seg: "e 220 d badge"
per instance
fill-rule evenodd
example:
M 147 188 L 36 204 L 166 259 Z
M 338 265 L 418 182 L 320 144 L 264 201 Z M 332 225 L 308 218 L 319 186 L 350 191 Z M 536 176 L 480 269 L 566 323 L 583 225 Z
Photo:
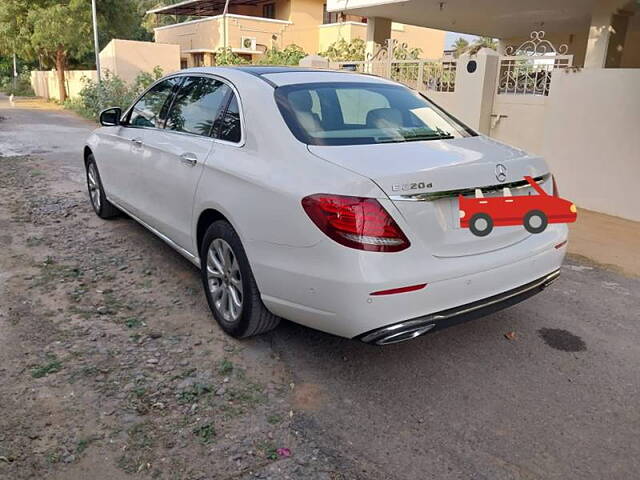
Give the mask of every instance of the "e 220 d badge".
M 392 191 L 406 191 L 422 189 L 428 188 L 432 188 L 432 183 L 418 182 L 413 183 L 399 184 L 392 184 Z

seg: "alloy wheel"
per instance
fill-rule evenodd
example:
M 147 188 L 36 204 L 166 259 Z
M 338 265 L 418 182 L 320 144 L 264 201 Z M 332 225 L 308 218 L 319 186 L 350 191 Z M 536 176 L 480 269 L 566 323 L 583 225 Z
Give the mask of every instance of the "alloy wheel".
M 243 294 L 242 277 L 236 256 L 231 246 L 224 239 L 216 238 L 211 243 L 208 250 L 206 267 L 207 271 L 207 284 L 215 309 L 221 318 L 227 322 L 235 322 L 241 317 L 243 302 Z
M 98 181 L 98 177 L 97 170 L 94 163 L 90 163 L 87 174 L 87 179 L 89 192 L 91 201 L 96 211 L 99 212 L 101 205 L 101 197 L 100 186 Z

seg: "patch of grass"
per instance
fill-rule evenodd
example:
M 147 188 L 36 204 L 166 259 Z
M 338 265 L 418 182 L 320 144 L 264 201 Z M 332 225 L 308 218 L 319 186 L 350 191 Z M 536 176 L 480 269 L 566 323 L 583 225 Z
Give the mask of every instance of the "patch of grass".
M 31 177 L 43 176 L 45 173 L 44 171 L 36 169 L 33 170 L 32 169 L 30 173 Z
M 58 360 L 55 356 L 50 356 L 48 361 L 44 364 L 35 366 L 31 370 L 31 374 L 33 378 L 40 378 L 45 377 L 50 374 L 58 372 L 62 369 L 62 362 Z
M 140 319 L 136 317 L 130 317 L 125 320 L 125 325 L 126 327 L 131 329 L 140 327 L 144 325 L 144 322 Z
M 34 247 L 38 246 L 42 244 L 44 240 L 45 239 L 41 237 L 31 236 L 26 239 L 26 245 L 29 247 Z
M 77 454 L 81 454 L 85 450 L 94 442 L 100 439 L 99 438 L 98 436 L 89 436 L 91 437 L 84 438 L 79 440 L 76 445 L 76 452 Z
M 197 370 L 196 368 L 188 368 L 181 373 L 177 374 L 172 377 L 171 376 L 171 380 L 184 379 L 193 375 Z
M 79 286 L 69 293 L 70 298 L 75 302 L 80 302 L 83 298 L 87 292 L 87 291 L 84 285 L 79 285 Z
M 272 460 L 277 460 L 278 458 L 277 449 L 274 443 L 270 441 L 266 440 L 259 443 L 257 447 L 261 452 L 265 458 Z
M 93 315 L 95 311 L 95 310 L 89 308 L 83 307 L 76 305 L 72 305 L 68 308 L 70 313 L 79 315 L 82 318 L 86 320 L 90 319 Z
M 134 395 L 138 398 L 141 398 L 145 396 L 147 392 L 147 388 L 142 386 L 138 386 L 140 387 L 135 387 L 133 390 Z
M 184 390 L 178 394 L 178 403 L 182 404 L 195 402 L 201 397 L 211 392 L 211 386 L 206 384 L 195 383 L 189 388 Z
M 232 362 L 227 359 L 223 359 L 219 364 L 218 368 L 218 372 L 222 375 L 229 375 L 233 372 L 234 366 Z
M 222 417 L 225 421 L 229 421 L 243 414 L 244 412 L 243 408 L 232 405 L 226 403 L 217 407 L 220 412 L 222 412 Z
M 201 443 L 206 444 L 211 443 L 216 435 L 216 432 L 214 427 L 211 423 L 207 423 L 194 429 L 193 432 L 199 439 Z
M 247 384 L 237 388 L 231 389 L 227 394 L 227 399 L 232 402 L 244 407 L 255 407 L 265 402 L 266 398 L 263 387 L 257 383 L 249 382 Z
M 45 286 L 55 281 L 60 281 L 73 280 L 82 277 L 83 273 L 79 267 L 58 264 L 53 258 L 48 256 L 40 266 L 40 275 L 35 279 L 34 286 Z
M 53 464 L 59 463 L 61 460 L 61 456 L 59 452 L 57 451 L 53 451 L 55 452 L 50 452 L 46 455 L 46 459 L 48 463 Z
M 124 454 L 118 460 L 117 465 L 126 472 L 132 474 L 138 473 L 143 470 L 147 470 L 153 462 L 153 454 L 151 450 L 155 445 L 154 437 L 151 431 L 153 427 L 150 422 L 139 422 L 127 430 L 128 440 Z
M 152 447 L 154 444 L 153 438 L 150 434 L 149 430 L 152 425 L 148 422 L 143 422 L 135 424 L 127 431 L 132 448 L 145 448 Z
M 267 422 L 272 425 L 276 425 L 281 423 L 283 421 L 283 417 L 280 415 L 276 414 L 272 414 L 267 417 Z
M 85 377 L 94 377 L 98 374 L 98 370 L 95 366 L 91 365 L 87 365 L 75 371 L 71 374 L 69 379 L 70 383 L 74 383 L 77 379 Z

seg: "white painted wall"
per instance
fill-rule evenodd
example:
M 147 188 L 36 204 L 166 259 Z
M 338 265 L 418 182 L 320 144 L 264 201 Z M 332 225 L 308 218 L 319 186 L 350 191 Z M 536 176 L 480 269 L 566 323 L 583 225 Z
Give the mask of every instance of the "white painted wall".
M 460 97 L 454 92 L 441 92 L 430 90 L 425 90 L 421 92 L 428 97 L 427 98 L 431 100 L 440 107 L 451 114 L 457 118 L 462 119 L 459 114 L 459 109 L 457 103 L 457 99 Z
M 58 73 L 54 70 L 46 71 L 31 71 L 31 85 L 36 95 L 48 100 L 50 99 L 59 100 Z M 65 71 L 65 81 L 68 98 L 73 98 L 77 97 L 84 86 L 87 79 L 97 81 L 97 72 L 94 70 L 75 70 L 73 71 Z
M 573 201 L 581 207 L 633 220 L 640 221 L 640 105 L 640 69 L 586 69 L 579 72 L 553 75 L 544 125 L 543 142 L 543 153 L 557 179 L 562 196 Z
M 100 52 L 100 60 L 102 73 L 110 72 L 129 83 L 133 82 L 138 74 L 144 72 L 151 73 L 156 66 L 160 67 L 165 75 L 180 70 L 180 46 L 171 44 L 114 39 Z
M 510 145 L 516 146 L 532 153 L 542 154 L 543 148 L 543 136 L 546 114 L 546 105 L 549 98 L 541 95 L 527 95 L 497 94 L 494 96 L 492 126 L 489 131 L 490 136 Z M 562 71 L 556 74 L 561 75 Z

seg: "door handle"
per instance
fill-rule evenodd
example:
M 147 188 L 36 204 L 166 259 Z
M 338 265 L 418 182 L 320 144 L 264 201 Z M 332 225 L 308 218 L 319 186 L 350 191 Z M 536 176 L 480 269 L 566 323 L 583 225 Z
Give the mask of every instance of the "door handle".
M 180 159 L 182 163 L 192 167 L 196 165 L 197 163 L 197 157 L 195 154 L 189 153 L 185 153 L 180 156 Z
M 142 147 L 143 143 L 142 139 L 138 137 L 134 138 L 132 138 L 131 141 L 135 146 L 139 148 Z

